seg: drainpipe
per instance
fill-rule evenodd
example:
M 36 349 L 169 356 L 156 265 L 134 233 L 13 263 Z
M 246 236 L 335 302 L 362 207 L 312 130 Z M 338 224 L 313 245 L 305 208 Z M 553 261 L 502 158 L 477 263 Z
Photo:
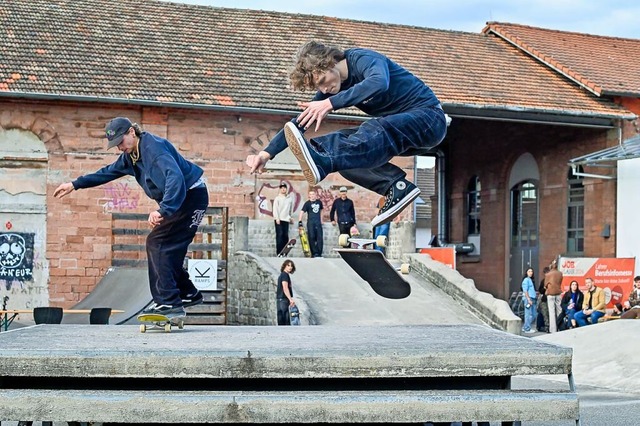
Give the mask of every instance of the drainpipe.
M 445 173 L 445 156 L 443 150 L 436 150 L 436 162 L 438 173 L 438 220 L 437 233 L 438 243 L 441 245 L 447 243 L 447 231 L 448 227 L 447 218 L 447 209 Z

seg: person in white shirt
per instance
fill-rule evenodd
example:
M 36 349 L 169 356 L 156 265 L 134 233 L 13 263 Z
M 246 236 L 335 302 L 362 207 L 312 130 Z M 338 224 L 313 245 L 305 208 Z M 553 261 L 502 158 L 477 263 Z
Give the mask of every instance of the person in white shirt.
M 287 196 L 288 192 L 288 188 L 285 183 L 281 183 L 279 187 L 279 193 L 273 201 L 273 216 L 275 224 L 276 240 L 276 255 L 278 255 L 286 246 L 289 240 L 289 225 L 291 221 L 292 206 L 292 202 L 291 198 Z

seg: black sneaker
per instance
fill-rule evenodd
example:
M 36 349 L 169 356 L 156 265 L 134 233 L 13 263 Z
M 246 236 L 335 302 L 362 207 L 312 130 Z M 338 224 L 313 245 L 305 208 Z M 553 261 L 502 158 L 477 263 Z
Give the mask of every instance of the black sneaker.
M 182 298 L 183 307 L 188 307 L 197 305 L 203 303 L 204 299 L 202 294 L 199 290 L 196 293 Z
M 420 193 L 420 189 L 410 182 L 405 179 L 400 179 L 393 184 L 387 192 L 385 196 L 385 204 L 379 211 L 378 215 L 374 217 L 371 224 L 374 227 L 391 221 L 418 197 Z
M 159 305 L 154 303 L 142 312 L 143 315 L 152 314 L 163 315 L 170 318 L 186 317 L 186 312 L 183 306 L 179 306 L 175 307 L 171 305 Z
M 314 186 L 324 179 L 331 171 L 331 159 L 318 153 L 309 145 L 296 125 L 290 121 L 285 124 L 284 128 L 285 138 L 290 149 L 300 164 L 302 171 L 309 185 Z

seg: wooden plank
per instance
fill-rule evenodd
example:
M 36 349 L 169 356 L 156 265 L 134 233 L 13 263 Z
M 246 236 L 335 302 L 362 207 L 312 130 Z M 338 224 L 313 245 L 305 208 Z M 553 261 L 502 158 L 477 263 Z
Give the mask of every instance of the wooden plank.
M 188 315 L 217 314 L 223 314 L 226 312 L 226 308 L 224 304 L 218 303 L 204 303 L 199 305 L 193 306 L 186 308 L 187 313 Z
M 189 316 L 184 319 L 184 324 L 199 325 L 226 325 L 226 317 L 222 315 L 210 316 L 199 315 Z

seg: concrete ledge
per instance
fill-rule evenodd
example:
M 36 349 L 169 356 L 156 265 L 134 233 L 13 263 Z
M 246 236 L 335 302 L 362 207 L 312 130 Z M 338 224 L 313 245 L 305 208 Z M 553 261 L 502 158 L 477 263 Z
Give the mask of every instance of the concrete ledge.
M 363 326 L 266 327 L 256 326 L 221 327 L 187 326 L 183 331 L 140 333 L 137 326 L 55 325 L 40 325 L 0 333 L 0 377 L 139 378 L 251 378 L 336 378 L 465 377 L 495 377 L 537 374 L 571 374 L 571 349 L 501 332 L 482 325 Z
M 0 390 L 0 421 L 32 420 L 131 423 L 371 423 L 479 421 L 546 421 L 578 418 L 579 410 L 577 394 L 565 392 L 523 391 L 498 390 L 486 391 L 469 390 L 461 391 L 350 391 L 260 392 L 144 391 L 68 390 Z
M 405 259 L 411 264 L 412 270 L 444 291 L 492 327 L 517 335 L 521 335 L 522 320 L 513 313 L 506 301 L 494 298 L 491 294 L 479 291 L 475 286 L 473 280 L 466 278 L 456 271 L 439 262 L 432 260 L 428 254 L 407 254 Z

